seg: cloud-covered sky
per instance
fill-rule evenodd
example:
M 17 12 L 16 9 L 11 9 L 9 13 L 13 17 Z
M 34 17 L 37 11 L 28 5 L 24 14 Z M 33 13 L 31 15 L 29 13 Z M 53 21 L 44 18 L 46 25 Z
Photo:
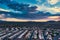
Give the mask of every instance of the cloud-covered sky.
M 28 21 L 29 20 L 29 21 L 40 21 L 43 20 L 43 21 L 47 21 L 47 20 L 56 20 L 57 21 L 57 20 L 60 20 L 60 0 L 0 0 L 0 20 L 5 20 L 5 21 L 8 21 L 9 20 L 9 21 L 12 21 L 15 20 L 15 21 L 20 21 L 24 19 L 25 21 Z M 54 15 L 56 15 L 54 16 Z M 10 19 L 12 19 L 10 20 Z M 51 17 L 51 18 L 50 18 Z M 44 20 L 45 19 L 45 20 Z
M 47 11 L 52 13 L 53 14 L 60 13 L 60 0 L 9 0 L 7 1 L 12 1 L 10 2 L 15 1 L 19 3 L 28 3 L 33 6 L 34 5 L 36 5 L 38 7 L 37 10 L 42 11 Z M 3 4 L 2 4 L 0 4 L 0 7 L 7 9 L 9 8 L 5 5 Z M 6 0 L 5 0 L 5 2 L 6 4 Z M 4 0 L 2 0 L 2 1 L 3 1 Z
M 30 3 L 32 5 L 37 5 L 38 6 L 38 10 L 43 11 L 47 11 L 52 13 L 53 14 L 60 13 L 60 0 L 16 0 L 17 2 L 22 3 Z

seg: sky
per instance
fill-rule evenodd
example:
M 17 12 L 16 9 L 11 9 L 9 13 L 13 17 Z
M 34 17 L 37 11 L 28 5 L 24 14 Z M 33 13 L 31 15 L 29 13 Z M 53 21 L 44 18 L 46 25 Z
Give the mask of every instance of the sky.
M 14 21 L 15 20 L 15 21 L 50 21 L 51 20 L 57 21 L 60 20 L 60 0 L 0 0 L 0 20 L 4 20 L 4 21 Z M 26 7 L 25 8 L 23 8 L 23 3 Z M 29 4 L 28 6 L 25 5 Z M 52 15 L 55 15 L 55 16 L 52 16 Z M 22 8 L 21 10 L 20 8 Z M 45 18 L 46 20 L 44 20 Z M 22 4 L 22 5 L 21 5 Z M 12 5 L 12 6 L 11 5 Z M 21 6 L 20 6 L 21 5 Z M 7 13 L 6 13 L 7 12 Z M 23 20 L 24 19 L 24 20 Z

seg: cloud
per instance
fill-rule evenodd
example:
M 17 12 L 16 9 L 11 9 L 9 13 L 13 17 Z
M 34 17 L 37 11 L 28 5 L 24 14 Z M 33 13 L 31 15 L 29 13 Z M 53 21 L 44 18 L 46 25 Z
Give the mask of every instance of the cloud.
M 15 13 L 17 11 L 13 12 L 10 12 L 0 11 L 0 15 L 2 18 L 1 14 L 2 16 L 2 14 L 6 15 L 2 17 L 6 18 L 11 18 L 22 19 L 33 20 L 38 19 L 42 19 L 48 17 L 53 15 L 48 12 L 40 11 L 35 12 L 34 10 L 34 12 L 30 12 L 29 10 L 29 12 L 25 14 Z
M 0 8 L 0 18 L 1 20 L 11 21 L 15 20 L 16 21 L 21 21 L 23 19 L 24 19 L 28 21 L 32 20 L 33 21 L 37 21 L 35 20 L 40 21 L 44 21 L 53 20 L 57 20 L 54 18 L 48 17 L 50 16 L 54 14 L 55 14 L 59 13 L 60 15 L 60 7 L 55 6 L 51 7 L 48 6 L 48 1 L 47 3 L 46 1 L 41 3 L 43 4 L 41 5 L 37 4 L 33 5 L 31 4 L 27 4 L 21 3 L 21 4 L 17 2 L 16 3 L 14 2 L 15 3 L 12 2 L 6 5 L 10 8 L 6 10 L 7 9 L 4 9 Z M 45 5 L 46 3 L 47 5 L 47 6 Z M 41 1 L 42 1 L 43 0 L 41 0 Z M 50 5 L 50 4 L 49 3 L 49 5 Z M 55 4 L 54 3 L 54 5 L 55 5 Z M 10 20 L 10 19 L 11 19 L 12 20 Z M 58 20 L 59 20 L 59 19 L 58 18 Z M 23 20 L 23 21 L 24 21 L 25 20 Z
M 28 20 L 19 19 L 13 18 L 3 18 L 5 19 L 0 19 L 0 20 L 5 21 L 9 21 L 20 22 L 27 22 Z
M 44 5 L 41 6 L 37 5 L 36 4 L 37 8 L 36 10 L 47 12 L 51 12 L 49 13 L 54 14 L 60 13 L 60 7 L 48 7 Z
M 50 16 L 42 12 L 37 12 L 39 11 L 35 12 L 29 12 L 25 14 L 23 14 L 12 12 L 0 11 L 0 15 L 3 14 L 4 14 L 6 18 L 12 18 L 23 19 L 30 19 L 31 20 L 44 18 L 48 16 Z
M 20 11 L 15 11 L 11 9 L 6 9 L 0 8 L 0 13 L 1 11 L 8 12 L 18 13 L 22 14 L 22 12 Z
M 10 10 L 7 10 L 0 8 L 0 11 L 10 12 Z
M 60 6 L 59 2 L 60 2 L 59 0 L 36 0 L 37 3 L 33 4 L 32 3 L 30 4 L 26 4 L 23 3 L 21 4 L 17 2 L 19 1 L 15 2 L 17 1 L 8 1 L 8 0 L 5 2 L 4 2 L 5 0 L 1 1 L 3 0 L 0 1 L 4 4 L 6 3 L 6 4 L 8 7 L 9 8 L 13 10 L 13 12 L 17 13 L 15 12 L 20 13 L 19 11 L 25 12 L 25 13 L 30 11 L 36 11 L 37 10 L 42 11 L 49 12 L 53 14 L 57 14 L 59 12 L 60 14 L 60 9 L 59 4 Z M 32 7 L 33 5 L 36 5 L 34 4 L 38 5 L 37 7 L 39 8 L 35 9 L 37 8 L 33 9 L 35 7 Z M 29 0 L 25 0 L 27 1 Z M 30 12 L 32 13 L 34 12 Z M 32 1 L 33 0 L 31 0 L 31 1 Z M 21 0 L 21 2 L 22 2 L 22 1 Z M 7 3 L 8 2 L 10 3 Z M 40 4 L 38 4 L 38 3 L 39 3 Z M 30 7 L 29 8 L 29 6 L 30 6 Z M 56 12 L 56 10 L 57 10 L 57 11 Z M 21 14 L 22 14 L 22 13 L 21 12 Z M 31 5 L 32 5 L 32 6 L 31 6 Z
M 49 16 L 49 17 L 41 19 L 31 20 L 20 19 L 12 18 L 8 18 L 0 19 L 1 20 L 5 21 L 9 21 L 20 22 L 26 22 L 30 21 L 34 22 L 32 21 L 37 22 L 42 22 L 53 21 L 59 21 L 60 20 L 60 16 Z
M 59 5 L 60 1 L 60 0 L 44 0 L 46 1 L 41 0 L 38 0 L 37 3 L 40 3 L 40 4 L 36 4 L 37 8 L 38 6 L 37 10 L 47 12 L 51 12 L 49 13 L 55 14 L 60 13 L 60 5 L 59 7 L 60 3 Z M 44 1 L 42 3 L 41 5 L 41 2 L 42 1 Z
M 51 12 L 59 13 L 60 12 L 60 8 L 54 7 L 53 8 L 49 8 L 47 9 L 53 11 Z
M 49 4 L 54 5 L 58 3 L 60 1 L 58 0 L 47 0 Z
M 59 16 L 47 16 L 47 14 L 43 12 L 42 11 L 35 14 L 34 13 L 22 14 L 14 13 L 5 11 L 1 11 L 4 13 L 0 14 L 0 20 L 7 21 L 11 21 L 24 22 L 31 21 L 40 22 L 44 22 L 52 20 L 56 21 L 60 20 L 59 18 L 60 18 Z
M 5 18 L 5 14 L 0 14 L 0 19 Z
M 53 21 L 60 21 L 60 16 L 50 16 L 45 18 L 37 20 L 31 20 L 37 22 L 42 22 Z

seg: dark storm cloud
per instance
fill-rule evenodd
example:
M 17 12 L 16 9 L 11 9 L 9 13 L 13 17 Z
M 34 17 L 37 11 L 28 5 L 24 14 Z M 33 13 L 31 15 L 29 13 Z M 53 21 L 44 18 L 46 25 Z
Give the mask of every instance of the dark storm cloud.
M 39 19 L 44 18 L 48 16 L 50 15 L 48 14 L 44 14 L 43 12 L 39 12 L 35 14 L 28 13 L 26 14 L 14 13 L 10 12 L 6 12 L 0 11 L 0 14 L 5 14 L 5 18 L 12 18 L 23 19 Z
M 48 12 L 44 13 L 45 12 L 40 12 L 40 11 L 37 13 L 30 13 L 22 14 L 18 13 L 8 12 L 0 11 L 0 16 L 2 14 L 6 15 L 3 17 L 7 18 L 11 18 L 24 19 L 31 19 L 29 20 L 40 19 L 45 18 L 49 16 L 51 16 L 53 15 Z M 58 15 L 60 14 L 55 14 Z

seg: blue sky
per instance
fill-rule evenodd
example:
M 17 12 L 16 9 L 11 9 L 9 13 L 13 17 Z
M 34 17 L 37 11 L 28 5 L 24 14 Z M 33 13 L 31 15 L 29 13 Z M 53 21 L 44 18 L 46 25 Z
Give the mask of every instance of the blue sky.
M 16 0 L 17 2 L 22 3 L 27 3 L 36 4 L 37 3 L 36 0 Z
M 44 11 L 48 10 L 49 12 L 54 13 L 58 13 L 59 12 L 60 13 L 59 9 L 60 11 L 60 0 L 7 0 L 10 1 L 15 1 L 19 3 L 27 3 L 25 4 L 29 3 L 31 5 L 38 5 L 38 9 L 39 7 L 43 7 L 47 9 L 40 8 L 39 12 L 40 11 L 43 10 Z M 0 8 L 8 9 L 8 7 L 6 5 L 2 4 L 0 4 Z M 57 12 L 54 10 L 59 10 Z M 1 0 L 4 1 L 3 4 L 4 2 L 7 3 L 5 2 L 7 1 Z M 53 11 L 55 12 L 52 12 Z
M 19 3 L 24 3 L 29 4 L 33 6 L 33 5 L 37 5 L 38 7 L 39 8 L 41 9 L 38 11 L 42 11 L 40 10 L 44 11 L 48 10 L 50 13 L 60 13 L 59 9 L 60 11 L 60 0 L 52 0 L 54 1 L 50 0 L 12 0 L 10 1 L 15 1 Z M 2 4 L 0 4 L 0 6 L 1 8 L 8 9 L 8 7 L 6 5 Z M 39 7 L 43 7 L 47 9 L 45 9 L 41 8 Z M 54 10 L 59 10 L 57 12 Z
M 42 5 L 42 4 L 46 3 L 47 7 L 49 4 L 50 6 L 56 6 L 59 5 L 60 6 L 60 0 L 57 0 L 58 2 L 56 2 L 56 0 L 55 1 L 53 0 L 50 4 L 48 3 L 48 0 L 16 0 L 17 2 L 19 2 L 19 3 L 30 3 L 30 4 L 37 4 L 37 5 Z M 54 1 L 54 5 L 51 5 L 52 3 Z M 38 3 L 40 3 L 38 4 Z M 51 1 L 51 0 L 50 1 Z M 55 2 L 56 2 L 56 3 Z
M 4 13 L 4 14 L 0 14 L 0 19 L 2 17 L 2 20 L 5 16 L 6 18 L 13 18 L 13 19 L 16 18 L 16 19 L 29 19 L 29 20 L 41 19 L 49 16 L 49 15 L 52 15 L 52 14 L 60 14 L 60 0 L 0 0 L 0 11 L 5 11 L 5 12 L 12 12 L 12 16 L 11 13 L 6 14 Z M 13 3 L 19 3 L 19 4 L 23 3 L 23 4 L 31 4 L 29 5 L 29 8 L 35 8 L 33 6 L 36 6 L 38 8 L 34 9 L 35 10 L 31 9 L 31 12 L 29 11 L 28 12 L 23 9 L 22 9 L 23 11 L 19 11 L 15 9 L 8 6 L 8 4 L 11 4 L 12 3 L 13 4 Z M 20 7 L 16 8 L 19 9 Z M 26 10 L 29 10 L 29 9 L 26 9 Z M 41 11 L 41 13 L 38 12 Z M 15 6 L 14 4 L 13 6 Z M 34 11 L 32 12 L 32 10 Z M 25 12 L 24 14 L 23 12 Z M 9 2 L 7 3 L 7 2 Z M 16 15 L 18 15 L 16 16 Z M 18 5 L 17 5 L 18 6 Z M 27 13 L 26 13 L 27 12 Z M 47 15 L 48 15 L 48 16 Z M 28 17 L 27 17 L 28 16 Z

